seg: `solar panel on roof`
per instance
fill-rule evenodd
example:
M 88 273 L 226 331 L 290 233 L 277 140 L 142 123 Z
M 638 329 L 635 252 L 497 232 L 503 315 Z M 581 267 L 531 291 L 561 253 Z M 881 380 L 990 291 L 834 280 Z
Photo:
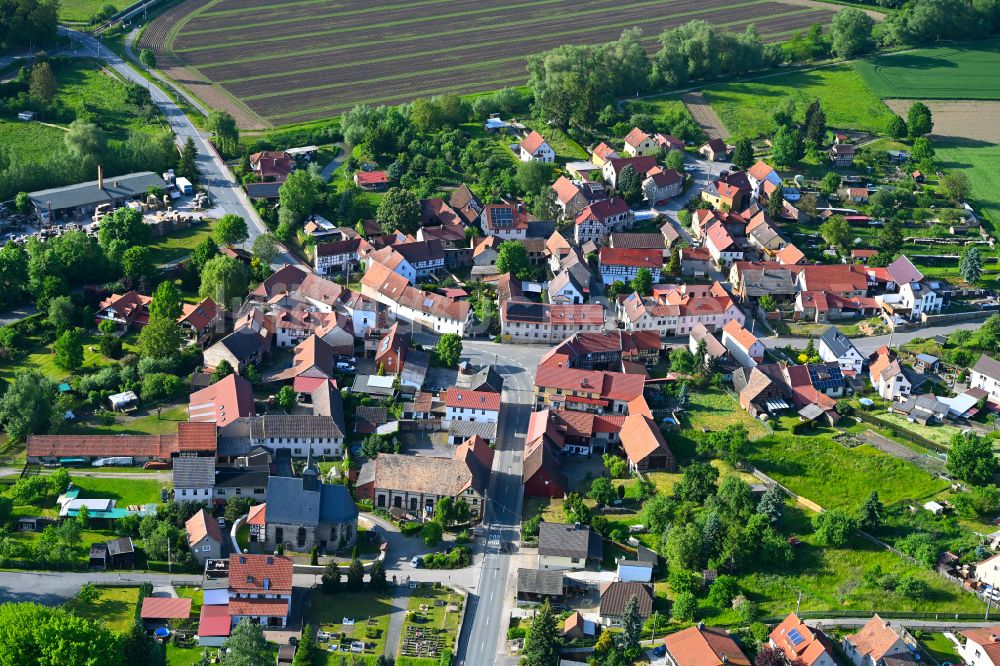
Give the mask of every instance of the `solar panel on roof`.
M 799 633 L 797 629 L 792 629 L 788 634 L 794 646 L 798 646 L 802 642 L 804 641 L 804 637 Z

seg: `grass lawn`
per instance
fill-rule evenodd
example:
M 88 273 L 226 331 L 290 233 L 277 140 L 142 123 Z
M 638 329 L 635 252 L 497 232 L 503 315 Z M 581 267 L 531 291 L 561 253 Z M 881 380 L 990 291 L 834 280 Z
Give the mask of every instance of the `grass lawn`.
M 72 374 L 56 366 L 55 361 L 55 354 L 50 345 L 39 345 L 25 356 L 17 358 L 14 362 L 6 361 L 0 369 L 0 376 L 10 382 L 23 368 L 34 368 L 53 381 L 61 382 Z M 84 334 L 82 341 L 84 352 L 83 367 L 99 367 L 112 364 L 114 361 L 105 357 L 100 353 L 98 335 L 90 332 Z M 134 346 L 127 338 L 123 347 L 125 352 L 136 351 Z
M 554 127 L 549 127 L 541 129 L 548 144 L 556 151 L 556 162 L 562 164 L 569 161 L 587 160 L 589 157 L 585 149 L 579 145 L 576 141 L 561 130 Z
M 955 644 L 941 633 L 924 633 L 917 631 L 917 637 L 920 644 L 930 657 L 940 663 L 945 662 L 960 663 L 962 660 L 958 653 Z
M 901 415 L 882 412 L 873 414 L 876 418 L 892 424 L 899 429 L 910 432 L 939 444 L 948 445 L 953 435 L 962 433 L 961 429 L 947 424 L 925 425 L 909 422 Z
M 205 223 L 194 225 L 185 229 L 163 236 L 154 238 L 146 245 L 152 252 L 151 260 L 154 264 L 161 265 L 185 258 L 206 238 L 210 236 L 212 231 L 212 220 Z
M 412 592 L 408 602 L 408 613 L 403 625 L 397 662 L 401 666 L 432 666 L 439 663 L 438 657 L 428 658 L 404 653 L 404 646 L 409 630 L 422 631 L 426 638 L 429 633 L 432 637 L 440 637 L 442 649 L 454 649 L 457 638 L 462 601 L 462 596 L 448 588 L 437 588 L 421 586 Z M 458 610 L 448 610 L 455 606 Z
M 781 531 L 797 536 L 803 543 L 795 549 L 795 559 L 791 565 L 740 576 L 740 585 L 750 597 L 760 603 L 763 616 L 782 617 L 795 606 L 798 595 L 802 594 L 801 610 L 876 609 L 883 614 L 892 611 L 959 613 L 982 612 L 983 605 L 976 597 L 943 580 L 927 569 L 913 565 L 892 553 L 858 538 L 849 547 L 835 548 L 820 546 L 812 532 L 810 511 L 787 505 Z M 896 594 L 865 586 L 861 581 L 863 573 L 878 564 L 885 572 L 908 573 L 919 577 L 928 583 L 929 591 L 925 598 L 917 600 L 903 598 Z M 726 621 L 726 613 L 711 621 Z
M 790 97 L 798 103 L 800 116 L 812 98 L 820 99 L 829 128 L 852 129 L 883 132 L 893 114 L 872 91 L 854 68 L 845 64 L 811 70 L 790 72 L 746 82 L 715 85 L 704 88 L 704 95 L 732 135 L 754 137 L 773 134 L 776 128 L 771 115 L 779 103 Z
M 992 223 L 991 227 L 995 229 L 1000 220 L 1000 169 L 995 168 L 1000 161 L 1000 146 L 969 140 L 957 140 L 947 142 L 941 141 L 935 142 L 936 157 L 943 170 L 962 170 L 968 177 L 972 193 L 971 204 L 985 212 Z
M 72 480 L 73 484 L 81 489 L 79 497 L 83 499 L 92 498 L 108 498 L 115 499 L 118 506 L 137 505 L 160 502 L 160 487 L 168 487 L 170 483 L 155 480 L 135 479 L 124 480 L 113 478 L 83 477 L 73 474 Z
M 653 117 L 655 130 L 670 134 L 673 129 L 681 120 L 691 118 L 690 113 L 680 99 L 676 97 L 665 96 L 661 98 L 625 101 L 625 111 L 630 114 L 647 114 Z M 699 133 L 698 137 L 687 137 L 690 139 L 701 140 L 705 137 Z M 651 131 L 649 127 L 644 131 Z
M 163 408 L 158 417 L 155 409 L 138 417 L 127 415 L 117 414 L 115 423 L 111 425 L 76 423 L 71 428 L 71 432 L 82 434 L 174 434 L 177 430 L 177 422 L 188 420 L 187 405 L 180 404 Z M 139 471 L 138 468 L 124 468 L 124 471 Z M 106 467 L 101 471 L 107 471 Z
M 373 594 L 343 592 L 329 597 L 316 590 L 311 593 L 306 612 L 306 621 L 318 630 L 322 630 L 333 633 L 349 632 L 349 637 L 375 644 L 374 648 L 365 652 L 366 662 L 373 664 L 379 655 L 384 653 L 390 613 L 393 609 L 388 597 L 380 597 Z M 326 648 L 334 642 L 317 644 L 322 648 L 322 658 L 317 651 L 315 663 L 333 666 L 339 663 L 338 654 L 349 654 L 345 652 L 331 652 Z M 355 620 L 355 626 L 345 629 L 342 623 L 346 617 Z M 372 619 L 373 624 L 367 624 Z
M 67 22 L 89 22 L 90 18 L 106 5 L 110 4 L 121 10 L 130 3 L 119 1 L 115 2 L 107 0 L 61 0 L 59 4 L 59 20 Z
M 139 592 L 137 587 L 97 587 L 98 597 L 91 603 L 82 603 L 77 597 L 65 603 L 65 608 L 78 616 L 91 621 L 103 621 L 109 628 L 121 631 L 127 630 L 133 623 Z
M 991 100 L 1000 99 L 1000 38 L 962 44 L 919 49 L 901 53 L 884 55 L 857 62 L 858 71 L 876 93 L 885 98 L 938 99 L 976 99 Z
M 826 508 L 842 508 L 853 510 L 874 490 L 878 492 L 881 500 L 887 505 L 906 500 L 914 501 L 933 496 L 949 487 L 947 482 L 933 477 L 909 463 L 888 455 L 868 445 L 863 445 L 849 449 L 833 440 L 834 430 L 820 429 L 807 436 L 796 436 L 785 430 L 755 441 L 750 459 L 754 465 L 798 494 Z
M 33 122 L 0 121 L 0 145 L 5 149 L 12 160 L 29 163 L 39 163 L 53 153 L 65 150 L 64 137 L 66 133 L 60 129 Z

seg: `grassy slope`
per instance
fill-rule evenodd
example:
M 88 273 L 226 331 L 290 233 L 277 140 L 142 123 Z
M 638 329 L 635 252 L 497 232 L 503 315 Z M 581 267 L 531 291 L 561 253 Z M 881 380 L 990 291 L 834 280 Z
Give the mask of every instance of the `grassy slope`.
M 1000 99 L 1000 38 L 963 44 L 936 47 L 880 56 L 857 63 L 857 70 L 877 94 L 885 98 L 940 99 L 976 99 L 991 100 Z
M 75 598 L 65 603 L 65 608 L 80 617 L 92 621 L 101 621 L 112 629 L 123 631 L 130 627 L 135 617 L 135 609 L 138 599 L 138 587 L 97 587 L 98 595 L 94 602 L 84 603 Z
M 59 20 L 66 22 L 88 22 L 90 18 L 106 5 L 113 5 L 116 9 L 120 10 L 131 4 L 125 0 L 60 0 L 59 5 Z
M 966 173 L 971 185 L 973 205 L 982 209 L 991 220 L 994 227 L 1000 223 L 1000 169 L 996 168 L 1000 161 L 1000 146 L 970 141 L 956 141 L 954 142 L 938 142 L 935 147 L 938 160 L 942 168 L 947 170 L 960 169 Z
M 705 87 L 704 93 L 727 129 L 735 136 L 771 135 L 776 130 L 771 116 L 777 105 L 788 97 L 794 98 L 802 108 L 814 98 L 820 99 L 830 127 L 840 129 L 854 129 L 880 132 L 884 130 L 892 114 L 850 65 L 838 65 L 830 67 L 791 72 L 747 82 Z
M 9 121 L 0 121 L 0 147 L 6 149 L 11 160 L 18 162 L 38 163 L 52 153 L 65 150 L 64 137 L 65 132 L 57 128 L 44 125 L 34 122 L 29 123 Z

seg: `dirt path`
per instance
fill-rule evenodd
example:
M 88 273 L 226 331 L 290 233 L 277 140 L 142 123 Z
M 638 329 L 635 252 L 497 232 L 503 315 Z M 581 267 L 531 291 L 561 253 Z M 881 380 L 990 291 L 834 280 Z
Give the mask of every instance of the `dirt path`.
M 701 128 L 709 139 L 724 138 L 730 134 L 705 97 L 702 92 L 689 92 L 681 96 L 681 100 L 695 121 Z
M 962 138 L 1000 144 L 1000 125 L 997 121 L 1000 116 L 1000 101 L 948 100 L 922 100 L 932 112 L 933 120 L 933 136 L 942 139 Z M 898 115 L 906 119 L 908 110 L 915 100 L 909 99 L 887 99 L 883 101 Z
M 781 0 L 783 3 L 830 10 L 830 3 L 817 0 Z M 877 11 L 868 9 L 864 9 L 865 13 L 869 15 L 875 22 L 880 22 L 885 19 L 886 15 Z

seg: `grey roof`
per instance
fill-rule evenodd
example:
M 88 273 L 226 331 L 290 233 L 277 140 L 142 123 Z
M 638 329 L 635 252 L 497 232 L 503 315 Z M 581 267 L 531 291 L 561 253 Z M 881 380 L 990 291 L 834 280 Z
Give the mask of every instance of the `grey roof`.
M 107 542 L 108 553 L 113 556 L 121 554 L 134 553 L 135 549 L 131 537 L 124 537 Z
M 750 231 L 749 235 L 762 245 L 765 245 L 776 238 L 780 238 L 780 233 L 768 224 L 764 223 L 757 226 Z
M 215 481 L 215 488 L 255 487 L 259 488 L 269 486 L 270 471 L 269 467 L 260 467 L 219 467 L 216 472 Z
M 373 426 L 378 426 L 387 423 L 388 419 L 387 409 L 385 407 L 371 406 L 358 406 L 355 411 L 355 423 L 364 422 Z
M 799 416 L 809 421 L 815 420 L 824 414 L 824 410 L 815 403 L 812 403 L 807 405 L 798 411 Z
M 897 405 L 893 408 L 908 414 L 913 414 L 914 411 L 918 411 L 925 413 L 932 413 L 938 417 L 942 418 L 948 414 L 948 405 L 940 400 L 931 393 L 916 395 L 910 395 L 905 402 Z
M 263 416 L 255 417 L 250 420 L 251 439 L 258 440 L 273 438 L 342 438 L 344 435 L 342 430 L 332 418 L 326 416 L 269 414 Z
M 492 441 L 496 439 L 497 424 L 492 422 L 476 421 L 452 420 L 449 426 L 449 436 L 454 437 L 460 437 L 464 440 L 475 435 L 477 435 L 488 441 Z
M 247 359 L 265 347 L 265 342 L 251 327 L 245 327 L 234 332 L 221 339 L 217 344 L 222 345 L 232 353 L 235 358 L 242 360 Z
M 349 522 L 357 519 L 358 511 L 346 486 L 317 483 L 317 490 L 310 491 L 303 488 L 303 477 L 272 477 L 267 488 L 267 522 L 272 523 L 314 526 L 322 522 L 337 523 Z
M 821 334 L 820 338 L 837 358 L 843 358 L 851 349 L 857 351 L 851 340 L 845 336 L 834 326 L 830 326 Z
M 573 525 L 543 522 L 539 527 L 539 538 L 538 555 L 543 556 L 550 556 L 578 558 L 582 560 L 601 557 L 600 544 L 600 536 L 585 525 Z
M 658 563 L 658 556 L 656 552 L 640 544 L 637 548 L 637 561 L 643 563 L 656 567 Z
M 939 360 L 939 358 L 935 356 L 929 354 L 921 353 L 916 356 L 917 360 L 918 360 L 925 364 L 931 365 L 936 364 Z
M 370 384 L 369 380 L 374 375 L 360 375 L 356 375 L 354 383 L 351 390 L 358 393 L 363 393 L 369 395 L 384 396 L 388 397 L 395 393 L 395 389 L 390 386 L 384 387 Z
M 504 382 L 503 376 L 497 372 L 495 366 L 491 364 L 482 367 L 474 373 L 466 374 L 460 373 L 457 378 L 456 387 L 470 390 L 481 391 L 487 391 L 497 393 L 501 393 L 503 388 Z
M 149 187 L 167 188 L 167 183 L 158 175 L 149 171 L 104 178 L 103 189 L 98 188 L 97 180 L 67 186 L 48 189 L 29 193 L 30 200 L 39 210 L 47 210 L 51 204 L 52 210 L 62 210 L 71 208 L 95 206 L 100 204 L 120 202 L 124 200 L 144 196 Z
M 426 377 L 431 357 L 429 353 L 421 350 L 409 349 L 407 351 L 405 360 L 400 377 L 402 383 L 411 385 L 417 387 L 422 387 Z
M 227 457 L 245 455 L 249 453 L 253 447 L 251 440 L 245 437 L 219 437 L 217 447 L 217 456 L 222 457 Z
M 973 372 L 977 372 L 990 378 L 1000 380 L 1000 363 L 987 355 L 981 355 L 973 367 Z
M 278 198 L 280 188 L 282 184 L 278 182 L 266 182 L 264 183 L 249 183 L 246 185 L 247 195 L 251 198 L 264 198 L 269 199 Z
M 563 572 L 523 568 L 519 568 L 517 572 L 517 592 L 554 596 L 560 596 L 564 593 L 563 584 L 564 577 Z
M 177 488 L 201 488 L 212 487 L 215 482 L 215 457 L 178 457 L 173 460 L 172 474 L 173 486 Z
M 342 432 L 347 432 L 344 423 L 343 406 L 340 392 L 329 382 L 324 382 L 314 390 L 311 395 L 312 408 L 313 416 L 332 417 Z
M 527 238 L 547 238 L 551 236 L 555 229 L 555 222 L 552 220 L 530 220 L 527 222 L 528 226 L 526 234 Z

